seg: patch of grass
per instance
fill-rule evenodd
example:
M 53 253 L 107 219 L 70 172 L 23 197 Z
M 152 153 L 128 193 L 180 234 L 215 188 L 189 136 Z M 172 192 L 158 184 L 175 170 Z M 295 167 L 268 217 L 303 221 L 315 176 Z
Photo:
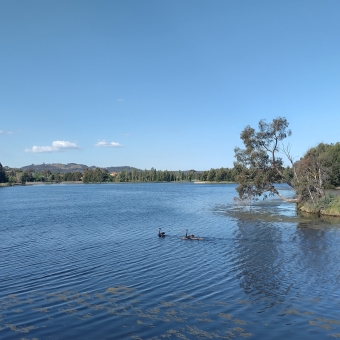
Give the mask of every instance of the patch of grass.
M 340 216 L 340 196 L 338 196 L 326 195 L 326 196 L 320 199 L 316 202 L 307 202 L 302 205 L 299 209 L 304 212 L 318 214 L 323 215 L 336 216 Z
M 336 216 L 340 216 L 340 197 L 338 196 L 336 197 L 334 197 L 331 201 L 325 208 L 321 210 L 321 214 Z

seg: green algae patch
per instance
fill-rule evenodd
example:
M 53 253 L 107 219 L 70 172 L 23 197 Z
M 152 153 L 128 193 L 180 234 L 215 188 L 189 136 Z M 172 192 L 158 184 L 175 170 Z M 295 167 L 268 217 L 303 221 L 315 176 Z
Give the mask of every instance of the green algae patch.
M 319 317 L 315 319 L 318 320 L 320 322 L 322 322 L 330 324 L 340 325 L 340 320 L 328 319 L 326 319 L 322 317 Z
M 244 325 L 246 325 L 246 321 L 239 319 L 232 319 L 233 322 L 237 324 Z
M 32 308 L 32 310 L 44 313 L 46 313 L 50 311 L 51 307 L 47 308 L 47 307 L 42 308 L 40 307 L 35 307 L 37 308 Z
M 127 286 L 120 286 L 116 287 L 109 287 L 106 291 L 106 293 L 117 294 L 131 294 L 134 290 L 134 289 L 126 287 Z
M 340 338 L 340 333 L 332 333 L 334 334 L 331 334 L 329 335 L 335 338 Z
M 210 323 L 214 321 L 211 319 L 206 319 L 208 318 L 204 319 L 199 319 L 197 318 L 196 320 L 202 323 Z
M 232 315 L 230 314 L 220 313 L 219 316 L 226 319 L 231 320 L 232 319 Z
M 34 326 L 22 327 L 17 327 L 16 325 L 12 324 L 5 324 L 5 326 L 9 328 L 13 331 L 23 333 L 27 333 L 34 329 L 36 328 Z

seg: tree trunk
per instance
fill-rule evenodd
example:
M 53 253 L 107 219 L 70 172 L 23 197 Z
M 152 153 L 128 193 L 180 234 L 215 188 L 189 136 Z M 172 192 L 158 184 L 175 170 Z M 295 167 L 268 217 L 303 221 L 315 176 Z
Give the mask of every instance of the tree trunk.
M 277 195 L 286 202 L 289 203 L 297 203 L 299 202 L 299 198 L 289 199 L 285 197 L 278 192 L 276 192 Z

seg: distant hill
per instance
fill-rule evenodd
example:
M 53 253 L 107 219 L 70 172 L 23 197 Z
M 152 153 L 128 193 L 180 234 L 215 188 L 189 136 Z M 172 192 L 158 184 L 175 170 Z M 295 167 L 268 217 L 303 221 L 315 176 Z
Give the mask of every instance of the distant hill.
M 56 163 L 47 164 L 43 163 L 44 164 L 33 164 L 21 167 L 22 168 L 18 168 L 23 171 L 28 170 L 35 172 L 42 172 L 46 170 L 50 170 L 52 173 L 56 173 L 79 172 L 77 171 L 82 172 L 86 170 L 87 169 L 93 169 L 97 167 L 95 166 L 87 166 L 83 164 L 70 163 L 66 164 Z M 138 170 L 140 170 L 129 166 L 120 166 L 116 167 L 107 167 L 103 169 L 106 169 L 110 172 L 118 172 L 127 170 L 129 172 L 133 170 L 133 169 Z

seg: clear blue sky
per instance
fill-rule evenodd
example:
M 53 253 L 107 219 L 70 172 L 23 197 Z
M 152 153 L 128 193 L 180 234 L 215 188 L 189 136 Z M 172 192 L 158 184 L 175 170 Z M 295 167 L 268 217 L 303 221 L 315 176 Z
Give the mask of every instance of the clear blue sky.
M 294 157 L 302 156 L 307 149 L 321 142 L 336 143 L 340 138 L 340 1 L 310 0 L 273 1 L 211 0 L 207 1 L 159 0 L 132 1 L 128 0 L 92 1 L 1 0 L 0 5 L 0 162 L 11 167 L 19 167 L 30 164 L 71 162 L 102 166 L 128 166 L 174 170 L 204 169 L 233 166 L 234 146 L 241 146 L 240 133 L 247 124 L 256 127 L 260 119 L 270 120 L 278 116 L 287 117 L 293 133 L 289 139 Z

